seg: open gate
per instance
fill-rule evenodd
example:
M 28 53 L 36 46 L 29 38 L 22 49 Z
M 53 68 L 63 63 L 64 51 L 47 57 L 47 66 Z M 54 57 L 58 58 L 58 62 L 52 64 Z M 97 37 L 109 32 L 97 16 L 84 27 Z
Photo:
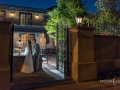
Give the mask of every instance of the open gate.
M 65 30 L 59 30 L 58 24 L 57 23 L 56 37 L 56 66 L 57 70 L 58 70 L 63 73 L 67 75 L 68 76 L 72 75 L 71 74 L 71 60 L 70 45 L 70 40 L 71 36 L 69 34 L 69 28 L 67 27 L 66 26 Z M 60 37 L 65 38 L 63 39 L 59 39 Z M 61 34 L 63 35 L 60 35 Z

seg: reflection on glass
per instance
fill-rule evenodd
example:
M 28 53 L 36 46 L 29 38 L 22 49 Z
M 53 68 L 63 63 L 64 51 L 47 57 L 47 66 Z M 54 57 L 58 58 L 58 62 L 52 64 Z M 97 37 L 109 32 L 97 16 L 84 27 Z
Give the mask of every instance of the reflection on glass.
M 14 50 L 13 54 L 14 56 L 23 55 L 24 55 L 25 50 L 27 43 L 28 40 L 33 40 L 35 38 L 35 34 L 29 33 L 25 33 L 21 32 L 23 33 L 18 32 L 13 34 L 15 35 L 14 39 L 14 45 L 13 52 Z M 20 40 L 19 41 L 19 39 L 20 39 Z
M 20 13 L 20 25 L 32 25 L 32 14 L 24 13 Z

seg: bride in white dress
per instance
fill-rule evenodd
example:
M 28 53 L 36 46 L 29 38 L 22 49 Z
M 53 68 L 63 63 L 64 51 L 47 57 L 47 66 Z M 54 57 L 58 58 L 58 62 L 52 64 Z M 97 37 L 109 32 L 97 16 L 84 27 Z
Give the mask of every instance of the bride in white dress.
M 26 73 L 30 73 L 34 72 L 34 69 L 32 57 L 32 47 L 31 42 L 32 41 L 28 40 L 28 45 L 26 46 L 24 55 L 26 55 L 23 65 L 21 69 L 21 72 Z

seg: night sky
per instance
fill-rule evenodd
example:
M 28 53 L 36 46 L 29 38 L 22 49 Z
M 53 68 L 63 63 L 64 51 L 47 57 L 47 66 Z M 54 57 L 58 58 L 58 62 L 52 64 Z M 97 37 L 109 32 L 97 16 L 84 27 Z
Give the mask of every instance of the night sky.
M 17 5 L 22 6 L 30 7 L 41 8 L 46 9 L 52 6 L 57 6 L 56 0 L 0 0 L 0 3 L 3 4 Z M 89 12 L 96 12 L 96 7 L 94 5 L 97 0 L 88 0 L 88 1 L 85 5 L 85 7 L 89 8 L 88 11 Z M 83 2 L 86 0 L 82 0 Z

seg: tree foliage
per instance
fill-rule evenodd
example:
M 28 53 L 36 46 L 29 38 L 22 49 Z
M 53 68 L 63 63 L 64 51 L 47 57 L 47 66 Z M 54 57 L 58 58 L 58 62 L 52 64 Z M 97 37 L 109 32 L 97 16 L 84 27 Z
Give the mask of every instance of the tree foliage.
M 52 34 L 56 32 L 56 27 L 57 23 L 59 27 L 58 26 L 59 30 L 59 37 L 62 37 L 59 39 L 65 39 L 63 38 L 62 38 L 64 34 L 63 32 L 62 34 L 63 31 L 66 27 L 67 26 L 70 28 L 76 26 L 75 15 L 76 17 L 77 13 L 83 14 L 83 13 L 87 11 L 87 8 L 84 7 L 85 1 L 83 4 L 81 0 L 57 0 L 58 7 L 53 9 L 53 10 L 48 12 L 48 13 L 50 17 L 50 19 L 49 19 L 45 28 L 46 28 L 48 35 L 49 33 L 51 37 L 54 38 L 55 38 L 54 34 Z
M 95 5 L 97 8 L 98 12 L 94 14 L 93 15 L 91 22 L 91 23 L 93 26 L 97 25 L 95 32 L 103 33 L 107 33 L 109 35 L 113 35 L 118 34 L 117 31 L 117 27 L 115 26 L 120 26 L 120 0 L 100 0 L 96 1 Z
M 98 13 L 96 15 L 96 22 L 94 23 L 100 23 L 101 24 L 106 23 L 110 25 L 117 24 L 115 25 L 120 25 L 119 21 L 120 21 L 119 17 L 120 19 L 120 0 L 98 0 L 95 4 L 96 8 L 97 6 Z

